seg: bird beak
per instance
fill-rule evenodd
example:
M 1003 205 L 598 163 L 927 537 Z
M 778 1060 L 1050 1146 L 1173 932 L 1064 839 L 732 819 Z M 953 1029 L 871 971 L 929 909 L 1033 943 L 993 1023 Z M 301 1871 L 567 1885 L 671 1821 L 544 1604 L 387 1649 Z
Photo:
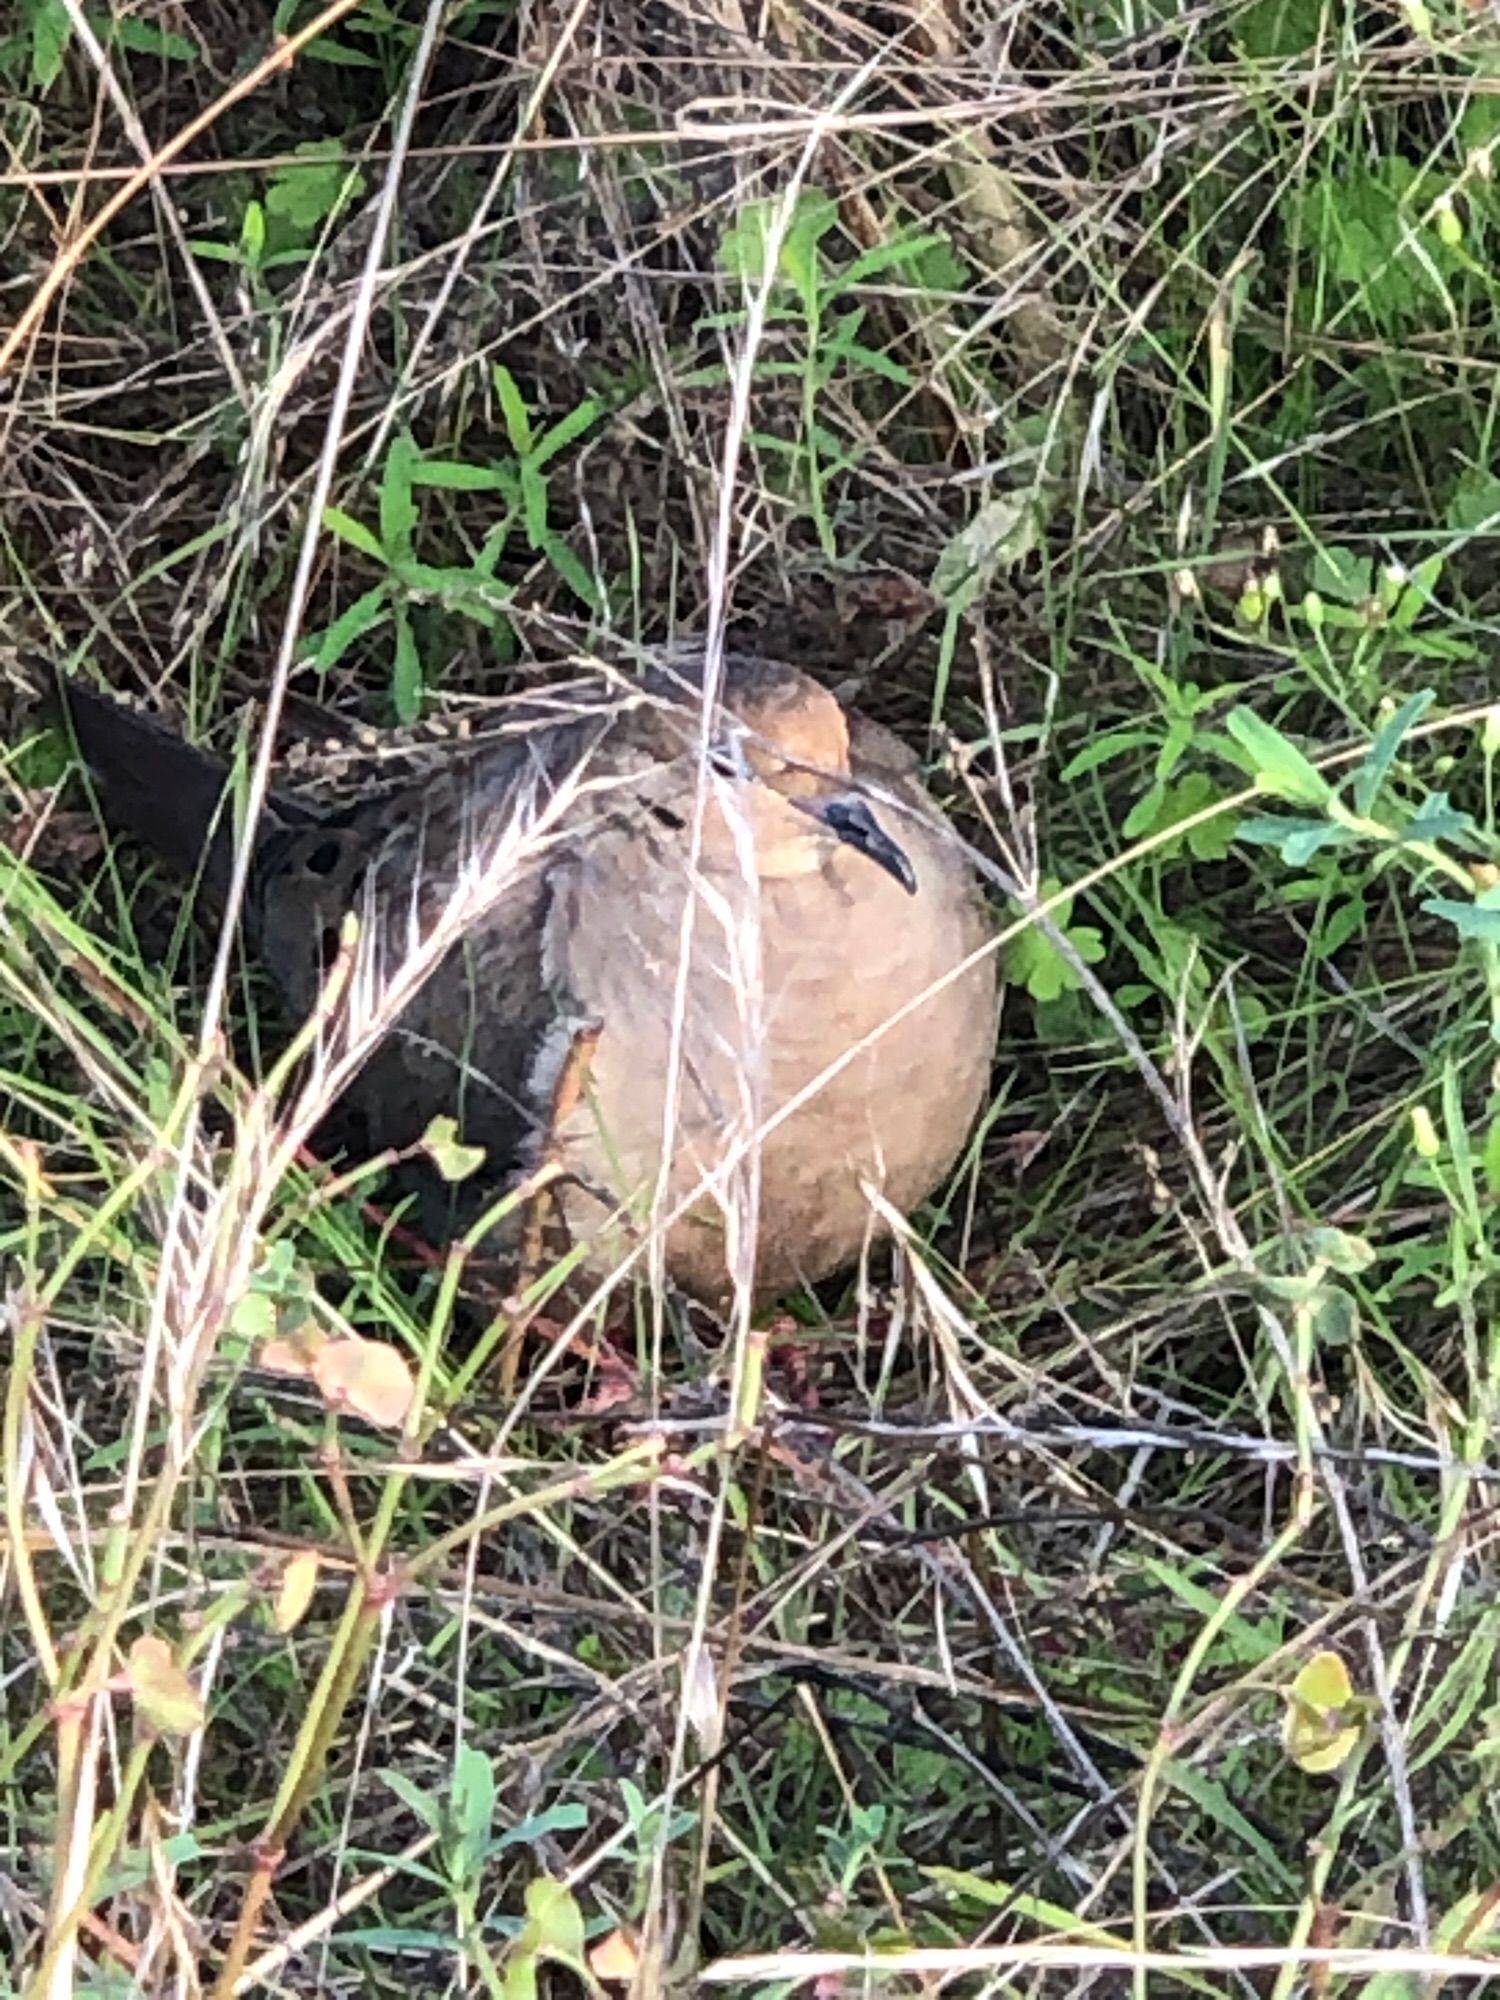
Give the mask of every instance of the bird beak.
M 864 855 L 900 884 L 910 894 L 917 894 L 917 876 L 904 850 L 885 833 L 862 798 L 855 794 L 841 793 L 825 799 L 793 801 L 838 839 Z

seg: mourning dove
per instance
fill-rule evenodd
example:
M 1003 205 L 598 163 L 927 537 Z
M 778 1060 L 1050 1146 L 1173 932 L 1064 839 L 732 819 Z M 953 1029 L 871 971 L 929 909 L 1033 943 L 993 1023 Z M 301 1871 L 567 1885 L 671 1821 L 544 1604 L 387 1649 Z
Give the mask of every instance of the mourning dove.
M 924 1200 L 956 1162 L 985 1093 L 997 1008 L 996 973 L 976 877 L 898 740 L 790 665 L 730 656 L 706 736 L 702 660 L 678 656 L 641 686 L 514 699 L 499 738 L 449 750 L 427 781 L 326 814 L 276 796 L 256 829 L 244 915 L 245 939 L 299 1018 L 314 1005 L 346 911 L 360 915 L 371 978 L 383 979 L 480 880 L 478 911 L 346 1091 L 374 1146 L 413 1147 L 437 1114 L 456 1113 L 463 1142 L 485 1150 L 479 1185 L 490 1199 L 545 1148 L 562 1170 L 553 1199 L 589 1277 L 605 1277 L 652 1216 L 662 1218 L 664 1271 L 686 1293 L 720 1303 L 737 1275 L 761 1301 L 847 1266 L 879 1223 L 869 1190 L 902 1212 Z M 234 844 L 223 799 L 227 765 L 69 677 L 53 676 L 51 700 L 67 712 L 109 825 L 145 842 L 214 901 L 226 893 Z M 558 1081 L 582 1037 L 591 1051 L 575 1101 L 558 1111 Z

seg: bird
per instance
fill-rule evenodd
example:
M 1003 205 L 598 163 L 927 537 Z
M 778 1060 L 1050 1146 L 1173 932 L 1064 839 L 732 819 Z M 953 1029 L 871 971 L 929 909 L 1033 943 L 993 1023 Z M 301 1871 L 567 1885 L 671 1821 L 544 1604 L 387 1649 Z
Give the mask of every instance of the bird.
M 359 916 L 368 978 L 379 983 L 436 935 L 442 954 L 344 1091 L 373 1147 L 416 1148 L 436 1116 L 454 1114 L 462 1143 L 484 1154 L 469 1200 L 494 1197 L 546 1157 L 558 1172 L 549 1196 L 585 1279 L 604 1283 L 659 1219 L 662 1271 L 680 1292 L 721 1309 L 742 1284 L 760 1306 L 843 1271 L 889 1220 L 927 1200 L 959 1160 L 987 1092 L 1000 1001 L 991 923 L 973 863 L 923 784 L 918 759 L 888 728 L 850 708 L 799 666 L 728 652 L 712 703 L 705 700 L 705 651 L 677 646 L 639 681 L 605 681 L 509 697 L 498 733 L 453 746 L 415 783 L 373 785 L 331 810 L 274 790 L 252 831 L 242 921 L 247 953 L 267 970 L 293 1020 L 315 1008 L 350 910 Z M 226 800 L 229 763 L 44 659 L 23 663 L 67 724 L 109 830 L 144 843 L 212 909 L 227 897 L 236 838 Z M 588 1050 L 578 1088 L 560 1089 L 579 1048 Z M 450 939 L 434 930 L 457 905 L 467 912 Z

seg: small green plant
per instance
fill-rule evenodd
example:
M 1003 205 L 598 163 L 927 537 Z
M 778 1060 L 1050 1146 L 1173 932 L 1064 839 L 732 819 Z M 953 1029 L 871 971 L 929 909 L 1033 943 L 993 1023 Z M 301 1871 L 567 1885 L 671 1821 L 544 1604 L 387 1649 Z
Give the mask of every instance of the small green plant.
M 266 279 L 279 270 L 305 268 L 322 231 L 363 194 L 367 183 L 361 169 L 345 160 L 343 148 L 337 141 L 315 140 L 298 145 L 293 156 L 270 169 L 260 193 L 249 192 L 255 184 L 242 175 L 232 180 L 231 213 L 238 205 L 240 220 L 235 242 L 227 243 L 211 238 L 195 238 L 191 248 L 204 260 L 231 264 L 244 272 L 258 304 L 269 305 L 273 295 Z
M 14 29 L 0 35 L 0 73 L 33 90 L 47 90 L 58 78 L 73 37 L 72 21 L 63 0 L 20 0 L 18 21 Z M 200 52 L 191 39 L 139 14 L 91 12 L 91 24 L 104 47 L 164 61 L 195 62 Z
M 595 423 L 601 410 L 598 401 L 587 398 L 550 427 L 538 429 L 510 372 L 497 364 L 492 374 L 512 457 L 486 465 L 426 454 L 406 435 L 398 435 L 387 450 L 378 492 L 378 527 L 369 527 L 339 507 L 328 507 L 323 520 L 333 535 L 384 573 L 311 641 L 315 666 L 329 670 L 355 642 L 389 627 L 392 637 L 390 692 L 397 719 L 408 722 L 420 714 L 425 684 L 411 610 L 427 603 L 492 630 L 503 625 L 511 589 L 495 573 L 517 527 L 531 552 L 547 561 L 565 587 L 595 611 L 602 608 L 603 592 L 551 521 L 546 467 Z M 502 509 L 466 563 L 429 563 L 417 551 L 422 520 L 419 494 L 425 490 L 497 495 Z
M 486 1871 L 506 1852 L 535 1845 L 554 1833 L 577 1830 L 587 1819 L 582 1805 L 562 1803 L 497 1833 L 497 1787 L 493 1761 L 472 1745 L 463 1744 L 457 1752 L 450 1786 L 442 1795 L 423 1789 L 401 1771 L 386 1770 L 385 1782 L 435 1838 L 436 1865 L 408 1856 L 399 1863 L 404 1872 L 443 1891 L 454 1918 L 453 1948 L 460 1962 L 472 1968 L 493 2000 L 527 2000 L 536 1992 L 538 1968 L 548 1962 L 564 1966 L 591 1985 L 584 1957 L 584 1921 L 572 1893 L 543 1875 L 533 1876 L 524 1891 L 525 1919 L 502 1921 L 486 1914 Z
M 1046 1006 L 1082 986 L 1075 963 L 1040 925 L 1032 923 L 1019 932 L 1006 949 L 1005 960 L 1007 977 L 1025 989 L 1038 1006 Z M 1073 925 L 1071 897 L 1052 910 L 1050 919 L 1083 964 L 1098 963 L 1106 952 L 1101 932 L 1091 925 Z M 1039 895 L 1043 902 L 1055 894 L 1061 884 L 1050 877 L 1040 885 Z
M 825 423 L 822 412 L 827 390 L 841 372 L 857 379 L 862 373 L 904 390 L 914 381 L 910 370 L 864 339 L 867 307 L 846 301 L 855 288 L 878 275 L 901 271 L 917 282 L 925 256 L 947 248 L 945 237 L 932 233 L 899 235 L 839 263 L 832 257 L 840 236 L 837 204 L 820 189 L 799 189 L 784 228 L 777 236 L 782 199 L 772 196 L 745 204 L 721 239 L 718 259 L 723 270 L 749 288 L 771 282 L 766 327 L 797 336 L 800 353 L 790 360 L 760 359 L 756 371 L 763 378 L 792 377 L 801 381 L 799 423 L 792 439 L 761 431 L 752 432 L 753 443 L 770 456 L 785 458 L 793 484 L 800 483 L 824 553 L 836 557 L 837 543 L 825 500 L 828 478 L 856 463 L 857 453 Z M 739 325 L 743 313 L 735 311 L 712 316 L 703 322 L 706 327 Z
M 1432 689 L 1422 689 L 1385 716 L 1361 762 L 1337 783 L 1324 775 L 1286 733 L 1252 711 L 1238 708 L 1227 721 L 1244 767 L 1265 795 L 1300 811 L 1250 816 L 1236 828 L 1239 840 L 1276 849 L 1288 867 L 1338 866 L 1346 857 L 1374 877 L 1399 867 L 1426 890 L 1420 907 L 1479 948 L 1491 998 L 1491 1036 L 1500 1042 L 1500 836 L 1494 824 L 1494 765 L 1500 750 L 1500 711 L 1491 711 L 1480 732 L 1489 825 L 1482 829 L 1470 813 L 1454 808 L 1448 793 L 1412 785 L 1397 762 L 1405 742 L 1435 700 Z

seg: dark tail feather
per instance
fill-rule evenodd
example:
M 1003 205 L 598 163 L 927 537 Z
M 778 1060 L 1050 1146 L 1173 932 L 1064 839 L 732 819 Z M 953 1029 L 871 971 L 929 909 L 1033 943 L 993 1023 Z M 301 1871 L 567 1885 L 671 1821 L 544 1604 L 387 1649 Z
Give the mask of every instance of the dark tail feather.
M 48 710 L 70 725 L 78 751 L 92 778 L 106 826 L 147 845 L 177 876 L 198 882 L 202 891 L 215 903 L 224 901 L 230 878 L 234 840 L 232 804 L 226 789 L 230 768 L 226 760 L 192 746 L 142 714 L 60 672 L 53 663 L 29 654 L 22 663 Z

